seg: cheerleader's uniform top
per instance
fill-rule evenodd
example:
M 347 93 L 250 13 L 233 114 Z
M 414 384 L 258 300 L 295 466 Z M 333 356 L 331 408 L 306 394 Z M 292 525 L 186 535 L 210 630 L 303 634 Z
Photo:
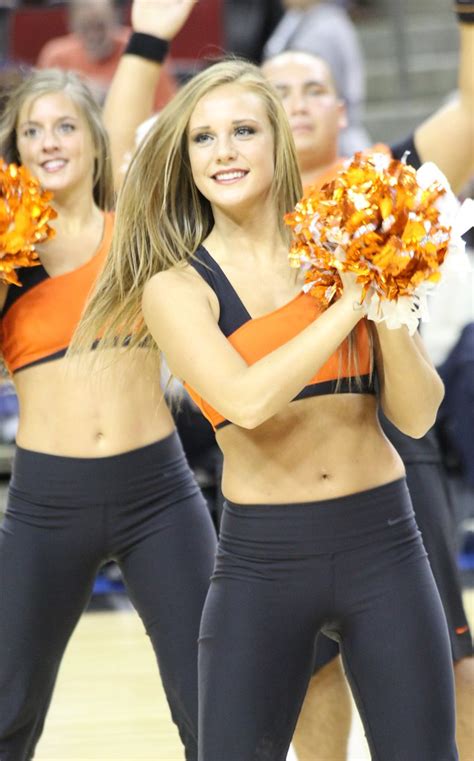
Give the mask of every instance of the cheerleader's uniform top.
M 0 347 L 5 363 L 12 374 L 35 365 L 58 359 L 65 355 L 79 321 L 88 296 L 102 269 L 111 244 L 114 221 L 114 213 L 105 213 L 104 218 L 104 226 L 102 239 L 94 255 L 83 265 L 71 271 L 51 278 L 42 265 L 20 268 L 17 273 L 22 286 L 10 285 L 0 319 Z
M 252 318 L 246 309 L 237 293 L 220 267 L 204 247 L 200 246 L 190 263 L 216 294 L 220 308 L 219 327 L 230 343 L 250 367 L 255 363 L 293 338 L 317 319 L 322 310 L 314 297 L 302 291 L 293 299 L 281 307 L 258 318 Z M 355 330 L 355 348 L 358 360 L 359 385 L 354 378 L 355 371 L 349 372 L 347 357 L 347 340 L 342 344 L 343 352 L 336 351 L 292 401 L 335 393 L 375 393 L 371 369 L 371 353 L 368 327 L 365 320 L 361 320 Z M 185 382 L 184 386 L 203 414 L 216 430 L 230 423 Z

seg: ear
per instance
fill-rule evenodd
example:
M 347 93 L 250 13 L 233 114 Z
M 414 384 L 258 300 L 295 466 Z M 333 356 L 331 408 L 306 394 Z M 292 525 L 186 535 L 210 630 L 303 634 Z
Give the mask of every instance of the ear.
M 345 129 L 348 125 L 347 109 L 344 101 L 340 100 L 338 104 L 338 125 L 340 130 Z

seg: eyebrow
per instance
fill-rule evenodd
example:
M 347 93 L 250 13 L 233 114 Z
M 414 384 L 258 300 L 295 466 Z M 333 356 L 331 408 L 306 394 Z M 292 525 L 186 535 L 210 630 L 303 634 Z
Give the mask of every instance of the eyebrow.
M 245 123 L 252 122 L 259 125 L 259 121 L 251 117 L 247 117 L 249 118 L 244 118 L 232 121 L 232 126 L 237 126 Z M 206 130 L 210 130 L 212 126 L 208 125 L 204 125 L 202 126 L 195 127 L 189 132 L 192 133 L 197 131 Z
M 27 125 L 33 125 L 35 126 L 40 125 L 40 122 L 31 119 L 27 119 L 19 124 L 19 127 L 23 127 Z M 56 122 L 60 122 L 66 120 L 78 121 L 78 117 L 69 115 L 65 115 L 60 117 L 55 120 Z
M 324 87 L 330 87 L 329 83 L 322 80 L 313 79 L 309 80 L 305 80 L 300 83 L 304 88 L 314 86 L 314 85 Z M 277 88 L 286 88 L 291 87 L 293 83 L 283 82 L 273 81 L 273 86 Z

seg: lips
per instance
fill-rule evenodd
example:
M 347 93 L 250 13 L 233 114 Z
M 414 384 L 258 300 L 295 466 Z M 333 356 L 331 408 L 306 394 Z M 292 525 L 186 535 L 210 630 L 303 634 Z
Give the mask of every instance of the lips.
M 51 159 L 46 161 L 41 164 L 41 168 L 45 171 L 49 173 L 54 173 L 62 169 L 67 165 L 67 161 L 63 159 Z
M 232 183 L 237 182 L 245 177 L 249 172 L 239 169 L 233 170 L 227 170 L 218 172 L 212 175 L 212 179 L 219 183 L 224 184 L 228 184 Z
M 305 123 L 297 122 L 295 123 L 291 123 L 291 128 L 292 132 L 309 132 L 313 131 L 313 125 L 309 123 Z

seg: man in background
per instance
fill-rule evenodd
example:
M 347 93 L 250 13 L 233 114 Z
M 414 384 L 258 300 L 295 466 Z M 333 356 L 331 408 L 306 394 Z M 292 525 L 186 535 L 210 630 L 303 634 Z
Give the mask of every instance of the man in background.
M 130 28 L 120 24 L 118 9 L 112 0 L 71 0 L 69 5 L 68 20 L 70 33 L 47 42 L 40 52 L 36 65 L 41 68 L 55 67 L 76 72 L 83 75 L 99 101 L 103 101 L 122 54 L 130 35 Z M 177 85 L 166 63 L 162 70 L 156 93 L 154 106 L 157 111 L 164 106 L 176 91 Z

